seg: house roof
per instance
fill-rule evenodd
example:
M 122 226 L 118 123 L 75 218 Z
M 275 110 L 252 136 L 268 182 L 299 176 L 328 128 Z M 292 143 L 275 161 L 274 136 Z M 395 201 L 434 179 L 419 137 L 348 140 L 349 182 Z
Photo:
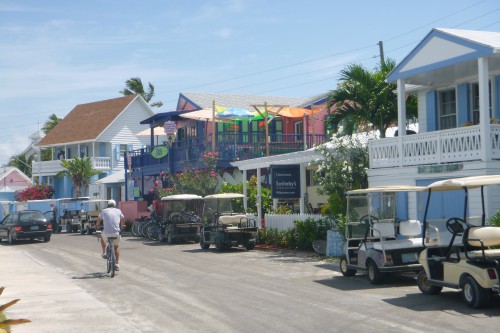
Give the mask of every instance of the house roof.
M 138 95 L 131 95 L 118 98 L 78 105 L 42 139 L 37 145 L 40 146 L 47 146 L 65 143 L 95 140 L 122 112 Z
M 31 179 L 19 169 L 16 167 L 9 166 L 5 166 L 1 168 L 0 169 L 0 184 L 2 180 L 7 177 L 13 173 L 17 174 L 19 176 L 24 179 L 28 182 L 31 182 Z
M 303 98 L 269 96 L 247 95 L 228 94 L 212 93 L 201 93 L 188 92 L 184 93 L 180 93 L 177 108 L 179 110 L 190 109 L 181 104 L 186 102 L 199 109 L 211 108 L 214 101 L 216 105 L 224 107 L 233 107 L 244 108 L 250 110 L 254 110 L 253 105 L 262 105 L 266 102 L 269 106 L 273 104 L 280 105 L 284 105 L 296 107 L 304 103 L 310 99 Z
M 489 56 L 489 67 L 490 71 L 500 70 L 500 32 L 495 32 L 449 29 L 433 29 L 405 58 L 387 77 L 387 82 L 393 82 L 399 79 L 404 79 L 406 84 L 411 84 L 419 86 L 439 86 L 461 78 L 476 76 L 478 71 L 477 58 Z
M 125 172 L 122 168 L 121 170 L 115 172 L 107 176 L 96 181 L 95 182 L 95 183 L 102 184 L 123 183 L 125 182 Z

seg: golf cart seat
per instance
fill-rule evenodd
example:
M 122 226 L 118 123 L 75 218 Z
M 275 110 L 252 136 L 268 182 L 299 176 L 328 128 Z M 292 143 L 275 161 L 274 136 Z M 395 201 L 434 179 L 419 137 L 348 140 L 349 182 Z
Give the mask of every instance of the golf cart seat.
M 374 229 L 377 224 L 386 224 L 391 226 L 382 226 L 382 228 L 379 227 L 381 234 L 386 236 L 381 237 L 381 241 L 373 243 L 373 247 L 378 250 L 391 250 L 422 247 L 422 237 L 415 238 L 413 237 L 421 234 L 421 226 L 419 220 L 400 221 L 399 228 L 399 233 L 403 236 L 409 237 L 406 239 L 385 239 L 388 237 L 395 237 L 394 231 L 394 227 L 393 223 L 374 223 Z M 392 235 L 390 232 L 392 228 Z
M 244 215 L 221 215 L 220 217 L 219 215 L 218 223 L 228 228 L 237 228 L 238 226 L 241 222 L 246 222 L 248 218 Z
M 467 229 L 464 233 L 463 237 L 463 241 L 464 245 L 468 247 L 472 247 L 473 249 L 466 252 L 467 258 L 477 258 L 496 257 L 500 257 L 500 249 L 490 249 L 491 246 L 500 246 L 500 228 L 491 226 L 481 226 L 477 227 L 471 227 Z

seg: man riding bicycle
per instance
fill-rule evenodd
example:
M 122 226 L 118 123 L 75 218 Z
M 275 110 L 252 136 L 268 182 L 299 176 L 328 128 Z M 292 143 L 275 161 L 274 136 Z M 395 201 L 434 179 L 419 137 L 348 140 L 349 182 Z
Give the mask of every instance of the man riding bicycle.
M 107 259 L 106 252 L 106 244 L 108 237 L 115 239 L 111 239 L 116 255 L 116 261 L 115 270 L 119 270 L 120 248 L 119 246 L 121 237 L 119 232 L 125 227 L 124 220 L 124 216 L 120 209 L 116 208 L 116 202 L 112 199 L 108 201 L 108 208 L 103 209 L 97 219 L 96 224 L 96 229 L 97 231 L 102 221 L 103 223 L 103 228 L 101 236 L 102 258 Z

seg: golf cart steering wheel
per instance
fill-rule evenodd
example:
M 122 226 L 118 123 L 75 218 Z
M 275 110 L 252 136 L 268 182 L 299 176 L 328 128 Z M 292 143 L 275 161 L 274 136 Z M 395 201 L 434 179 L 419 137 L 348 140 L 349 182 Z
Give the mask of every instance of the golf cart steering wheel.
M 466 224 L 463 219 L 455 217 L 451 218 L 446 221 L 446 227 L 451 234 L 461 236 L 466 228 Z
M 360 218 L 360 223 L 367 225 L 372 225 L 374 221 L 375 223 L 379 222 L 378 218 L 372 215 L 365 215 Z

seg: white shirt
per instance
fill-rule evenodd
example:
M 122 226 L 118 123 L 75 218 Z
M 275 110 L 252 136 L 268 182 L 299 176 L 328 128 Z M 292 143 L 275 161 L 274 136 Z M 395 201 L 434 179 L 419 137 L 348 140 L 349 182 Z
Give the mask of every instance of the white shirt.
M 114 207 L 110 207 L 102 210 L 101 215 L 100 213 L 99 218 L 103 220 L 103 227 L 104 225 L 103 234 L 111 237 L 120 235 L 120 221 L 124 216 L 120 209 Z

